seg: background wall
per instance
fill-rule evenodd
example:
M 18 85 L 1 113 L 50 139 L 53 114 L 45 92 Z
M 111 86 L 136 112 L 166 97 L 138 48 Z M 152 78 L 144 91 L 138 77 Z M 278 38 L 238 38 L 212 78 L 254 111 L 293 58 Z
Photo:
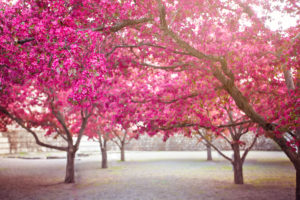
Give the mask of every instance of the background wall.
M 170 137 L 166 142 L 163 142 L 161 134 L 151 137 L 147 135 L 141 135 L 139 140 L 132 139 L 125 149 L 127 150 L 144 151 L 189 151 L 206 150 L 205 145 L 196 138 L 191 138 L 185 137 L 181 135 L 175 135 L 174 137 Z M 50 152 L 55 150 L 43 147 L 36 144 L 32 135 L 25 130 L 19 127 L 14 126 L 10 126 L 8 132 L 0 132 L 0 154 L 18 153 L 29 152 Z M 97 140 L 93 140 L 83 137 L 80 145 L 79 152 L 86 153 L 99 152 L 99 144 Z M 270 139 L 264 137 L 260 137 L 257 142 L 253 149 L 254 150 L 279 150 L 278 146 Z M 40 130 L 36 130 L 39 135 L 40 139 L 45 142 L 62 146 L 62 145 L 66 144 L 65 141 L 60 138 L 55 139 L 51 136 L 47 137 L 44 136 L 44 131 Z M 230 146 L 222 139 L 217 139 L 213 141 L 216 146 L 223 150 L 230 150 Z M 112 142 L 108 142 L 108 150 L 115 151 L 119 151 L 118 147 Z M 247 146 L 252 140 L 253 134 L 248 134 L 247 138 L 245 136 L 241 139 L 246 142 Z

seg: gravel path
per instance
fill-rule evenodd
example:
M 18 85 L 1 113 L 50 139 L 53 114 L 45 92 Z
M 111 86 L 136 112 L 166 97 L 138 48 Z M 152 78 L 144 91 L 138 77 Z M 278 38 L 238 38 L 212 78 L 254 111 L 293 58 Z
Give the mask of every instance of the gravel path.
M 205 161 L 203 155 L 198 157 L 199 152 L 127 152 L 128 162 L 116 162 L 117 156 L 114 152 L 110 156 L 109 169 L 100 169 L 100 157 L 77 158 L 76 163 L 76 184 L 63 184 L 65 165 L 65 159 L 54 159 L 50 160 L 40 159 L 35 160 L 0 158 L 0 200 L 13 199 L 58 199 L 89 199 L 112 200 L 199 200 L 238 200 L 243 199 L 264 200 L 285 200 L 294 199 L 295 177 L 295 171 L 284 155 L 279 152 L 255 152 L 249 155 L 249 158 L 244 167 L 245 185 L 234 185 L 232 168 L 229 162 L 221 159 L 215 155 L 216 160 L 212 162 Z

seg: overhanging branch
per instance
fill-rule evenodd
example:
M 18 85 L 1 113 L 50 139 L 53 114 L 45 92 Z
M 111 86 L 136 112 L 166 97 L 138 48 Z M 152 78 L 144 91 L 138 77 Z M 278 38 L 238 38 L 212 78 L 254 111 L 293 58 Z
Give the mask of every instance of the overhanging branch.
M 31 38 L 27 38 L 22 40 L 18 40 L 17 43 L 18 44 L 24 44 L 28 42 L 34 41 L 36 39 L 33 37 L 29 37 Z
M 38 145 L 62 151 L 67 151 L 67 147 L 61 147 L 49 144 L 47 144 L 41 141 L 40 140 L 35 132 L 26 126 L 25 125 L 23 121 L 21 119 L 14 116 L 10 113 L 4 108 L 1 105 L 0 108 L 0 112 L 1 112 L 10 118 L 17 123 L 23 128 L 33 135 L 33 136 L 35 140 Z
M 170 130 L 176 128 L 193 127 L 195 127 L 207 129 L 211 129 L 212 127 L 217 128 L 224 128 L 233 127 L 245 124 L 252 122 L 251 120 L 247 120 L 249 121 L 244 121 L 240 122 L 227 124 L 215 126 L 206 126 L 194 123 L 178 123 L 174 125 L 168 126 L 166 126 L 158 127 L 157 130 Z
M 126 27 L 131 26 L 137 25 L 148 22 L 152 21 L 152 18 L 143 18 L 139 19 L 131 20 L 132 19 L 125 20 L 116 24 L 116 25 L 110 27 L 102 26 L 94 28 L 81 28 L 77 30 L 79 31 L 91 30 L 94 31 L 106 31 L 104 30 L 111 32 L 116 32 Z
M 151 21 L 152 21 L 152 18 L 143 18 L 139 19 L 131 20 L 132 19 L 125 20 L 116 24 L 116 25 L 109 27 L 102 26 L 94 28 L 80 28 L 76 30 L 78 31 L 83 31 L 88 30 L 97 31 L 101 32 L 102 31 L 116 32 L 126 27 L 131 26 L 137 25 Z M 18 44 L 24 44 L 28 42 L 34 41 L 35 39 L 34 37 L 30 37 L 22 40 L 18 40 L 17 43 Z
M 156 0 L 158 4 L 159 8 L 160 26 L 161 30 L 167 35 L 174 39 L 179 46 L 184 49 L 191 55 L 197 58 L 202 59 L 206 59 L 214 62 L 218 61 L 219 63 L 220 59 L 221 58 L 214 56 L 210 55 L 206 55 L 205 53 L 199 51 L 190 45 L 179 37 L 178 35 L 168 28 L 168 25 L 166 19 L 166 10 L 161 0 Z
M 130 45 L 130 44 L 117 45 L 112 48 L 112 50 L 107 53 L 106 52 L 106 56 L 108 56 L 112 54 L 116 49 L 121 48 L 136 48 L 144 46 L 154 47 L 157 48 L 167 50 L 175 54 L 186 55 L 192 55 L 186 52 L 183 52 L 174 50 L 170 50 L 167 48 L 163 46 L 154 44 L 152 43 L 145 43 L 143 42 L 138 44 L 134 44 Z
M 152 101 L 156 101 L 160 103 L 170 104 L 180 100 L 184 100 L 186 99 L 195 97 L 200 95 L 200 93 L 196 92 L 186 95 L 184 95 L 180 97 L 170 100 L 155 99 L 145 100 L 137 100 L 131 99 L 131 102 L 136 103 L 147 103 Z

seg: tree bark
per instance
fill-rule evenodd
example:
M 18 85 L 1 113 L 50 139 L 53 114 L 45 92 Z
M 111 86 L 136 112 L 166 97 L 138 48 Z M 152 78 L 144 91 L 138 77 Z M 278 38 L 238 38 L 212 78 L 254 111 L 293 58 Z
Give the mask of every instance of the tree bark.
M 103 147 L 101 147 L 102 162 L 102 165 L 101 166 L 103 169 L 108 168 L 107 159 L 107 144 L 106 146 L 107 141 L 104 139 L 103 143 Z
M 234 144 L 232 145 L 233 149 L 233 154 L 234 152 L 233 158 L 233 162 L 232 162 L 234 174 L 234 183 L 237 184 L 244 184 L 243 177 L 243 164 L 242 160 L 240 156 L 240 151 L 239 146 L 238 144 Z
M 207 161 L 212 161 L 212 151 L 211 146 L 207 143 L 206 142 L 207 156 Z
M 123 142 L 121 145 L 120 151 L 121 149 L 121 161 L 125 161 L 125 145 Z
M 74 183 L 75 181 L 75 165 L 74 167 L 75 161 L 75 157 L 76 151 L 75 149 L 70 147 L 67 152 L 67 163 L 66 170 L 65 181 L 63 182 L 68 183 Z
M 300 200 L 300 167 L 299 165 L 296 169 L 296 200 Z

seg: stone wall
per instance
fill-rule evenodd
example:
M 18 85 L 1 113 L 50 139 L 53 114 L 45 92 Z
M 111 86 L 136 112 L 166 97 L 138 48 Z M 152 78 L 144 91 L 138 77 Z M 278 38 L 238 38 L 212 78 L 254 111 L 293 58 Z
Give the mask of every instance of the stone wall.
M 188 138 L 181 135 L 177 135 L 169 138 L 166 142 L 163 142 L 162 136 L 158 135 L 151 137 L 147 135 L 141 135 L 139 140 L 132 139 L 125 149 L 127 150 L 144 151 L 192 151 L 205 150 L 206 148 L 204 144 L 200 142 L 195 138 Z M 8 132 L 0 132 L 0 154 L 16 153 L 29 152 L 42 152 L 57 151 L 55 150 L 40 146 L 36 144 L 32 135 L 25 130 L 19 127 L 11 126 Z M 95 152 L 99 152 L 99 144 L 97 140 L 93 140 L 83 137 L 79 148 L 79 152 L 84 153 Z M 260 137 L 257 142 L 253 149 L 254 150 L 279 150 L 278 146 L 270 139 L 264 137 Z M 66 146 L 66 142 L 61 139 L 54 139 L 51 136 L 47 137 L 44 136 L 44 132 L 41 130 L 36 130 L 41 140 L 47 143 L 62 146 Z M 223 150 L 230 150 L 230 146 L 222 139 L 217 139 L 213 141 L 216 146 Z M 119 151 L 118 147 L 112 142 L 108 142 L 108 150 L 115 151 Z M 252 141 L 253 134 L 248 134 L 247 137 L 242 138 L 243 141 Z M 247 142 L 246 146 L 250 144 Z
M 9 127 L 7 132 L 0 132 L 0 154 L 16 153 L 33 152 L 43 152 L 56 151 L 56 150 L 44 147 L 41 146 L 36 144 L 33 136 L 23 128 L 16 126 L 9 126 Z M 37 133 L 40 140 L 46 143 L 57 145 L 65 145 L 65 141 L 61 139 L 55 139 L 51 137 L 52 136 L 46 137 L 44 136 L 45 132 L 43 130 L 35 129 L 36 134 Z
M 143 135 L 137 140 L 132 139 L 125 149 L 129 150 L 136 150 L 147 151 L 151 150 L 160 151 L 191 151 L 204 150 L 206 149 L 205 145 L 196 138 L 195 137 L 191 138 L 185 137 L 181 135 L 177 135 L 169 138 L 165 143 L 162 136 L 155 136 L 151 137 Z M 281 150 L 271 139 L 260 136 L 257 141 L 252 150 L 268 150 L 266 151 L 275 150 Z M 229 144 L 222 139 L 217 139 L 213 141 L 214 145 L 223 150 L 230 150 L 231 148 Z M 246 147 L 249 146 L 253 138 L 252 133 L 247 136 L 246 135 L 241 139 L 246 142 Z
M 188 138 L 181 135 L 177 135 L 169 138 L 166 142 L 163 141 L 163 137 L 158 135 L 151 137 L 142 134 L 138 140 L 132 139 L 129 144 L 127 144 L 125 148 L 126 150 L 141 151 L 193 151 L 206 150 L 205 145 L 201 142 L 200 142 L 195 138 Z M 79 152 L 86 153 L 100 152 L 99 144 L 97 140 L 93 140 L 83 137 L 80 145 Z M 256 145 L 254 145 L 253 150 L 268 150 L 266 151 L 275 150 L 280 150 L 278 146 L 271 139 L 263 137 L 259 137 L 257 141 Z M 223 150 L 231 150 L 230 146 L 222 139 L 216 139 L 213 143 L 219 148 Z M 113 151 L 119 151 L 119 148 L 114 143 L 110 141 L 107 145 L 108 146 L 108 150 Z M 252 141 L 251 134 L 249 134 L 248 138 L 241 138 L 245 141 Z M 246 147 L 249 146 L 249 142 L 246 142 Z

